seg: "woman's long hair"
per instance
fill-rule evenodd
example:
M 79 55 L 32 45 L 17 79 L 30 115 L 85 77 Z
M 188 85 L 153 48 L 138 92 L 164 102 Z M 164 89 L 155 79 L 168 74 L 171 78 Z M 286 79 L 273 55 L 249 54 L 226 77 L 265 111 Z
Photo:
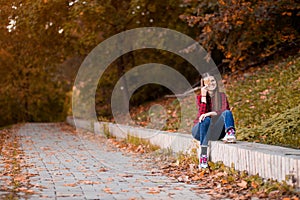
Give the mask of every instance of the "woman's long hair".
M 214 78 L 216 82 L 217 86 L 213 92 L 214 92 L 214 95 L 212 95 L 210 94 L 211 101 L 212 105 L 213 105 L 212 110 L 217 111 L 221 109 L 222 103 L 221 95 L 219 90 L 219 86 L 218 82 L 214 76 L 209 74 L 210 73 L 204 73 L 202 76 L 200 85 L 201 83 L 201 88 L 204 87 L 204 79 L 210 76 L 214 77 Z

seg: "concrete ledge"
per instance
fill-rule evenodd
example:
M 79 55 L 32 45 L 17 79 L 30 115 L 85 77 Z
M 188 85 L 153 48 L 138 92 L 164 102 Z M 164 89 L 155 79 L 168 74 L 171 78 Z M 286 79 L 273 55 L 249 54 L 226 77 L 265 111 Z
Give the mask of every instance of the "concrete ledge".
M 300 150 L 265 144 L 244 142 L 239 141 L 235 144 L 225 144 L 219 141 L 210 141 L 210 159 L 213 161 L 222 161 L 225 165 L 230 166 L 233 162 L 235 169 L 242 171 L 245 170 L 250 174 L 254 175 L 257 174 L 264 178 L 268 178 L 280 181 L 286 181 L 291 184 L 295 184 L 300 188 Z
M 94 122 L 82 119 L 75 119 L 72 117 L 67 117 L 66 122 L 71 125 L 75 127 L 81 128 L 87 130 L 92 131 L 90 132 L 94 132 Z
M 166 149 L 171 149 L 172 151 L 177 153 L 180 152 L 188 153 L 192 149 L 197 147 L 197 143 L 193 139 L 191 135 L 184 134 L 178 133 L 172 133 L 165 131 L 161 131 L 150 129 L 134 127 L 123 125 L 119 125 L 111 123 L 99 122 L 95 122 L 94 127 L 94 132 L 100 134 L 104 134 L 104 130 L 109 131 L 109 133 L 118 138 L 125 138 L 129 135 L 144 139 L 149 140 L 152 145 L 157 145 L 161 148 Z
M 255 143 L 243 142 L 238 141 L 236 144 L 225 144 L 219 141 L 211 141 L 209 145 L 209 152 L 210 160 L 214 162 L 221 161 L 227 166 L 234 164 L 235 169 L 241 171 L 245 170 L 250 174 L 254 175 L 257 174 L 263 178 L 281 181 L 285 180 L 289 183 L 295 185 L 300 189 L 300 150 L 296 149 L 286 148 L 278 146 Z M 103 134 L 107 131 L 118 138 L 126 138 L 128 134 L 141 138 L 148 139 L 152 144 L 160 146 L 162 148 L 170 149 L 174 152 L 185 152 L 189 153 L 191 149 L 196 148 L 198 143 L 197 141 L 193 139 L 191 135 L 161 131 L 143 128 L 139 128 L 103 122 L 91 122 L 86 120 L 78 119 L 74 120 L 72 117 L 68 117 L 66 122 L 75 127 L 75 122 L 77 128 L 81 128 L 89 130 L 97 134 Z

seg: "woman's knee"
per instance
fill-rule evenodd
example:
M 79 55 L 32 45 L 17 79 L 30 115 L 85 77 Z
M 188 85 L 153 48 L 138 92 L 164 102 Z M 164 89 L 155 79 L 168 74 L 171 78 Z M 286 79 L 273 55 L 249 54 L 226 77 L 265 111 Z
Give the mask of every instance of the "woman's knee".
M 223 111 L 221 115 L 223 118 L 230 117 L 230 118 L 234 116 L 233 115 L 231 111 L 230 110 L 227 110 Z
M 193 126 L 192 130 L 192 134 L 193 138 L 199 141 L 200 141 L 200 135 L 199 124 L 201 123 L 197 123 L 197 124 Z
M 228 115 L 226 114 L 231 114 L 233 113 L 229 110 L 227 110 L 223 111 L 222 115 L 223 114 Z

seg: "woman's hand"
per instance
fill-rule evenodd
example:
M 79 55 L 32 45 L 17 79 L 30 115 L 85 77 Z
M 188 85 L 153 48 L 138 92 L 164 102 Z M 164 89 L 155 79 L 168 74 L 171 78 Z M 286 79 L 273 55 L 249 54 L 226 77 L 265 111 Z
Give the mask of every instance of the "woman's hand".
M 213 111 L 211 112 L 210 112 L 200 115 L 199 120 L 199 122 L 201 122 L 207 117 L 217 116 L 216 115 L 218 114 L 214 111 Z
M 207 88 L 206 90 L 207 86 L 205 86 L 201 88 L 201 95 L 202 97 L 206 97 L 208 89 L 207 91 Z
M 207 116 L 206 112 L 205 114 L 200 115 L 199 120 L 199 122 L 202 122 Z

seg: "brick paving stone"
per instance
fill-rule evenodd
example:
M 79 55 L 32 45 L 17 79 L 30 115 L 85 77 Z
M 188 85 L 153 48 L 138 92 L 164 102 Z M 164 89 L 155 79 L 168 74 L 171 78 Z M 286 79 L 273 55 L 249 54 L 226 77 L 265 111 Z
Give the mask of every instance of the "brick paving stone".
M 127 155 L 120 151 L 112 151 L 105 143 L 105 138 L 94 141 L 88 139 L 88 135 L 80 135 L 65 131 L 62 131 L 58 124 L 52 123 L 28 123 L 21 127 L 18 133 L 21 138 L 21 146 L 25 156 L 26 165 L 32 166 L 26 171 L 36 176 L 30 177 L 30 183 L 34 185 L 40 185 L 40 188 L 30 188 L 37 193 L 27 199 L 54 199 L 58 200 L 89 199 L 119 200 L 128 199 L 186 199 L 210 199 L 210 196 L 206 194 L 199 194 L 191 190 L 194 186 L 176 182 L 168 177 L 152 174 L 143 167 L 150 160 L 143 160 L 131 155 Z

